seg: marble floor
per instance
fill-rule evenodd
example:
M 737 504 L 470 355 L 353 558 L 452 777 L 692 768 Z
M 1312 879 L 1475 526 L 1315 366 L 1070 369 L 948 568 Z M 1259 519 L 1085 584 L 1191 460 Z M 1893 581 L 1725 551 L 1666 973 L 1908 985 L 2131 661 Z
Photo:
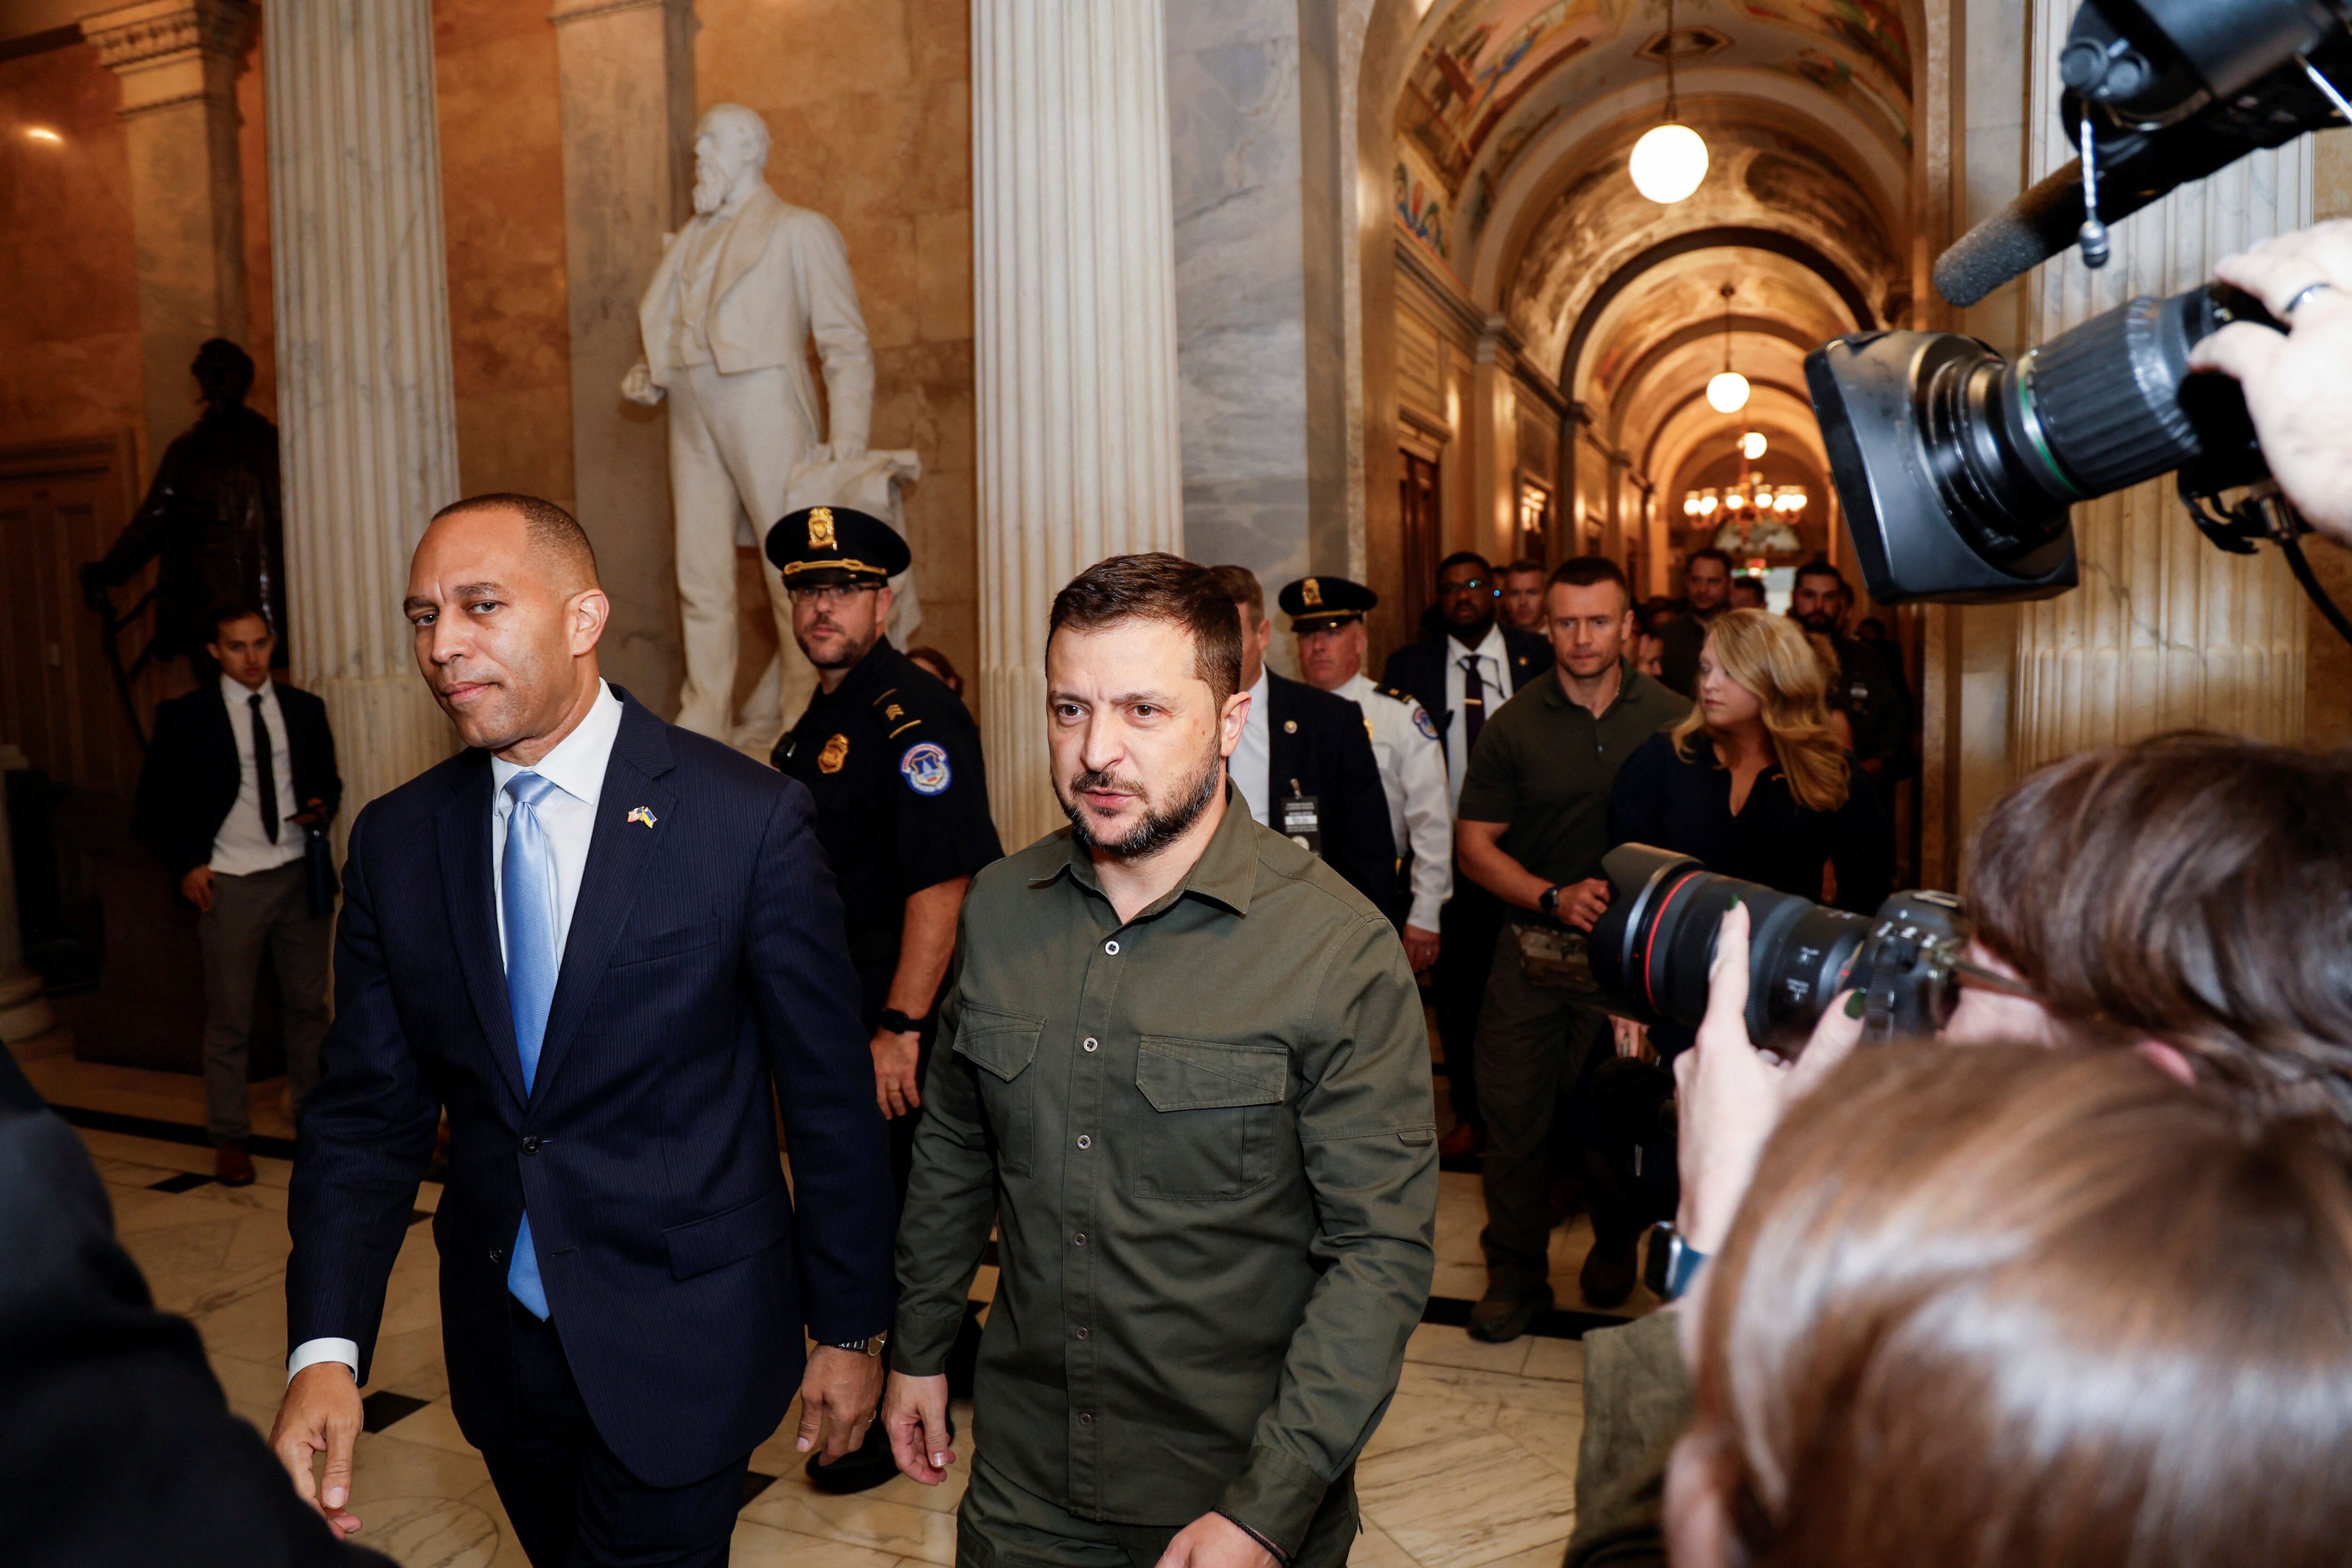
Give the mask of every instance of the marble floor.
M 1554 1233 L 1554 1281 L 1561 1308 L 1538 1333 L 1501 1347 L 1475 1342 L 1455 1325 L 1484 1283 L 1475 1240 L 1483 1215 L 1475 1175 L 1444 1173 L 1433 1318 L 1413 1333 L 1397 1396 L 1360 1463 L 1359 1489 L 1367 1527 L 1351 1561 L 1370 1568 L 1550 1568 L 1572 1526 L 1573 1483 L 1582 1409 L 1581 1305 L 1574 1280 L 1591 1236 L 1580 1220 Z M 202 1082 L 194 1077 L 79 1063 L 60 1031 L 15 1048 L 29 1077 L 79 1129 L 113 1200 L 120 1231 L 162 1306 L 195 1321 L 233 1408 L 266 1433 L 283 1386 L 285 1215 L 289 1163 L 267 1152 L 286 1132 L 276 1083 L 255 1085 L 257 1183 L 232 1191 L 210 1181 L 211 1153 L 193 1133 L 202 1121 Z M 442 1359 L 429 1215 L 440 1189 L 428 1182 L 392 1279 L 357 1458 L 354 1510 L 365 1523 L 362 1539 L 411 1568 L 522 1568 L 524 1561 L 480 1460 L 460 1435 L 450 1411 Z M 901 1478 L 860 1497 L 827 1498 L 807 1485 L 792 1446 L 797 1409 L 752 1458 L 753 1477 L 733 1543 L 740 1568 L 903 1568 L 951 1563 L 961 1469 L 936 1490 Z M 983 1269 L 974 1298 L 990 1295 L 993 1270 Z M 1644 1292 L 1621 1312 L 1654 1306 Z

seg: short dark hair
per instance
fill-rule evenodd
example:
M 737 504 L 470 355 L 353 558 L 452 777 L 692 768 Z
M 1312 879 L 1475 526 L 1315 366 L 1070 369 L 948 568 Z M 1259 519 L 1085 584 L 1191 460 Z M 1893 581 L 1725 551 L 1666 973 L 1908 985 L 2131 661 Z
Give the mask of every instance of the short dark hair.
M 1633 600 L 1629 583 L 1622 570 L 1612 560 L 1596 555 L 1570 557 L 1552 572 L 1546 584 L 1547 594 L 1552 586 L 1566 585 L 1586 587 L 1605 584 L 1614 584 L 1624 596 L 1628 608 L 1633 607 Z
M 1212 566 L 1207 570 L 1218 579 L 1237 607 L 1246 604 L 1261 620 L 1265 616 L 1265 596 L 1262 584 L 1255 574 L 1245 567 L 1229 563 Z
M 568 568 L 584 575 L 586 586 L 602 587 L 593 546 L 582 525 L 564 509 L 541 498 L 515 492 L 489 492 L 460 500 L 438 510 L 431 520 L 434 523 L 452 516 L 495 510 L 513 510 L 523 519 L 530 546 L 535 552 L 554 557 Z
M 222 626 L 247 617 L 261 619 L 268 632 L 274 637 L 278 632 L 268 612 L 248 600 L 235 598 L 216 602 L 207 612 L 205 624 L 210 634 L 207 641 L 217 643 Z
M 1727 576 L 1731 574 L 1733 567 L 1731 558 L 1727 552 L 1718 548 L 1708 546 L 1693 551 L 1686 556 L 1684 564 L 1684 571 L 1686 575 L 1689 568 L 1700 561 L 1713 561 L 1722 565 Z
M 2087 1043 L 2127 1044 L 2149 1037 L 2181 1048 L 2213 1083 L 2269 1109 L 2326 1113 L 2352 1125 L 2352 762 L 2204 732 L 2174 732 L 2064 758 L 2026 777 L 1992 805 L 1977 832 L 1965 889 L 1979 942 L 2014 969 L 2069 1033 Z
M 1183 627 L 1194 641 L 1196 676 L 1209 687 L 1217 708 L 1238 690 L 1242 662 L 1242 626 L 1232 591 L 1215 571 L 1169 553 L 1157 552 L 1108 557 L 1074 577 L 1055 596 L 1050 611 L 1048 638 L 1065 627 L 1090 632 L 1132 619 L 1157 620 Z
M 1506 577 L 1528 574 L 1542 574 L 1545 569 L 1540 562 L 1526 557 L 1521 557 L 1513 561 L 1502 569 L 1501 574 Z
M 1475 564 L 1485 573 L 1492 576 L 1493 569 L 1491 563 L 1480 553 L 1471 551 L 1459 551 L 1448 555 L 1438 563 L 1437 574 L 1441 578 L 1445 572 L 1462 564 Z
M 1795 570 L 1794 580 L 1800 581 L 1808 576 L 1828 576 L 1836 580 L 1842 592 L 1846 589 L 1846 584 L 1842 572 L 1825 558 L 1816 556 L 1803 563 Z

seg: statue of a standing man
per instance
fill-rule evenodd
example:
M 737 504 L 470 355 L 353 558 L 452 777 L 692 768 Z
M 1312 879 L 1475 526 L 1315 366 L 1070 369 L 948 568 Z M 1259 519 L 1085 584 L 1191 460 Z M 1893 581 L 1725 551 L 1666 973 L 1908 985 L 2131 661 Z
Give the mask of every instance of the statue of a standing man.
M 738 662 L 737 544 L 754 545 L 783 512 L 786 481 L 794 465 L 819 442 L 818 408 L 805 358 L 813 336 L 824 366 L 833 458 L 857 458 L 867 447 L 875 368 L 842 237 L 824 216 L 783 203 L 763 179 L 771 136 L 760 115 L 740 105 L 719 103 L 704 114 L 696 133 L 695 217 L 669 240 L 638 310 L 645 359 L 624 379 L 623 395 L 646 405 L 669 398 L 669 450 L 686 672 L 677 724 L 723 741 L 731 738 L 730 705 Z M 795 653 L 789 603 L 775 569 L 762 562 L 782 649 Z M 748 723 L 779 733 L 789 715 L 745 715 Z

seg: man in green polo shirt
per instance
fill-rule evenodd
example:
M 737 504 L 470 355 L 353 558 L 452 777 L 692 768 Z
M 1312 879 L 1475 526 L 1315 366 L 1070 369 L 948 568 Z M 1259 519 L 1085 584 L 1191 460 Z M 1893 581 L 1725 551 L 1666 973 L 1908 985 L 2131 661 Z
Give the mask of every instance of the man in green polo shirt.
M 1135 1568 L 1342 1568 L 1357 1532 L 1353 1465 L 1391 1395 L 1433 1275 L 1437 1157 L 1427 1035 L 1412 975 L 1392 927 L 1370 900 L 1298 843 L 1257 823 L 1225 773 L 1245 720 L 1239 619 L 1227 588 L 1204 567 L 1153 553 L 1117 557 L 1087 569 L 1055 597 L 1046 653 L 1047 729 L 1055 788 L 1072 826 L 979 872 L 962 908 L 955 971 L 929 1073 L 898 1250 L 901 1289 L 885 1421 L 902 1470 L 936 1485 L 951 1461 L 943 1369 L 993 1224 L 1000 1271 L 976 1374 L 976 1462 L 959 1514 L 959 1563 L 1124 1563 Z
M 1688 712 L 1689 702 L 1627 662 L 1635 627 L 1631 590 L 1618 566 L 1601 557 L 1579 557 L 1558 567 L 1546 588 L 1547 629 L 1556 659 L 1551 678 L 1529 681 L 1486 723 L 1469 763 L 1457 810 L 1456 849 L 1463 870 L 1512 908 L 1496 946 L 1475 1045 L 1481 1105 L 1488 1126 L 1482 1172 L 1488 1220 L 1481 1237 L 1489 1283 L 1467 1326 L 1474 1336 L 1500 1342 L 1520 1336 L 1550 1307 L 1547 1147 L 1559 1086 L 1575 1080 L 1590 1050 L 1611 1036 L 1586 963 L 1581 939 L 1607 906 L 1609 885 L 1601 874 L 1611 788 L 1620 764 L 1654 733 Z M 1583 1270 L 1582 1293 L 1594 1305 L 1615 1305 L 1633 1289 L 1633 1225 L 1600 1202 L 1594 1211 L 1596 1243 Z

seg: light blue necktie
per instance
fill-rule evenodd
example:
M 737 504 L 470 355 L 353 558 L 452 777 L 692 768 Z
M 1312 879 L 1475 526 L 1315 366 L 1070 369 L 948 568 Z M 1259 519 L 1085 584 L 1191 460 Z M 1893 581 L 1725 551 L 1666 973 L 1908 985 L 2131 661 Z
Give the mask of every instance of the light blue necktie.
M 550 838 L 534 808 L 558 788 L 542 775 L 520 772 L 509 780 L 505 789 L 512 799 L 502 858 L 502 911 L 509 1005 L 527 1095 L 534 1081 L 561 961 L 557 872 Z M 527 1212 L 515 1241 L 507 1281 L 512 1296 L 543 1321 L 550 1314 Z

